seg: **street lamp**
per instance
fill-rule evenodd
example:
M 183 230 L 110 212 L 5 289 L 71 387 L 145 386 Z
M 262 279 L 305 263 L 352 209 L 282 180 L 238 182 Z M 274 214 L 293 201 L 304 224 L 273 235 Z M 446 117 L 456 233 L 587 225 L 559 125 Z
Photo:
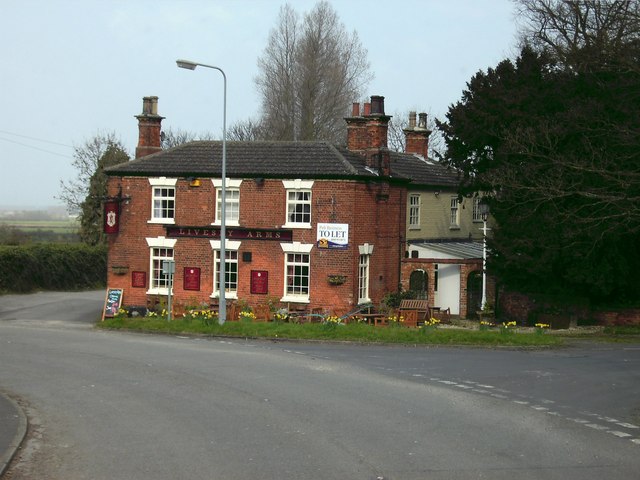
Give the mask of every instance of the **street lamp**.
M 226 273 L 225 256 L 226 250 L 225 246 L 226 238 L 226 123 L 227 81 L 225 72 L 219 67 L 186 60 L 180 59 L 176 61 L 178 67 L 193 70 L 198 66 L 217 70 L 222 74 L 224 82 L 223 109 L 223 129 L 222 152 L 222 167 L 221 174 L 222 178 L 221 187 L 221 214 L 220 237 L 221 244 L 220 249 L 219 293 L 219 325 L 225 324 L 226 318 L 226 300 L 225 296 L 226 290 Z
M 481 309 L 484 310 L 487 304 L 486 289 L 486 262 L 487 256 L 486 243 L 487 231 L 491 229 L 487 229 L 487 221 L 489 214 L 490 209 L 488 204 L 485 199 L 481 199 L 478 206 L 481 217 L 483 221 L 483 227 L 481 230 L 483 233 L 483 260 L 482 283 L 482 292 Z

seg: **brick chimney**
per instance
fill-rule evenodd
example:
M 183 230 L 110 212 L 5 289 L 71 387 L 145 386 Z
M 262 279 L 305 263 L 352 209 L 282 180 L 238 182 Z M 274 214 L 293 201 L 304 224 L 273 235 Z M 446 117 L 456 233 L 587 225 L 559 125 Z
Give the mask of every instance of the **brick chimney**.
M 158 115 L 157 110 L 158 96 L 143 97 L 143 110 L 142 114 L 135 116 L 138 120 L 139 134 L 138 144 L 136 150 L 135 157 L 139 158 L 161 151 L 161 123 L 164 117 Z
M 418 123 L 416 127 L 416 112 L 410 112 L 409 117 L 409 126 L 403 130 L 405 134 L 405 152 L 421 155 L 424 159 L 428 158 L 428 143 L 431 132 L 427 127 L 427 113 L 420 113 Z
M 361 112 L 359 103 L 354 103 L 352 109 L 352 116 L 345 118 L 347 125 L 347 148 L 352 151 L 362 153 L 372 148 L 387 147 L 387 140 L 388 124 L 391 117 L 384 114 L 384 96 L 371 96 L 371 102 L 363 104 L 363 112 Z
M 345 120 L 347 124 L 347 148 L 351 151 L 361 151 L 365 149 L 367 145 L 366 124 L 366 120 L 360 113 L 360 103 L 353 103 L 352 108 L 352 113 L 351 117 L 346 117 Z

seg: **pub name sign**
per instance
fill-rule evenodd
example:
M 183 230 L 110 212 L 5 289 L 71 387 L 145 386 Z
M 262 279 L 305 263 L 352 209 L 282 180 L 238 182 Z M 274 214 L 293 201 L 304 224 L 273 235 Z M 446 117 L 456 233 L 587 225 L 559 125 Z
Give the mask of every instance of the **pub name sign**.
M 225 233 L 225 238 L 233 240 L 256 240 L 289 241 L 293 241 L 293 231 L 281 229 L 265 229 L 234 227 L 227 227 Z M 220 239 L 220 226 L 166 226 L 166 236 L 172 238 L 182 238 L 186 237 L 199 238 Z

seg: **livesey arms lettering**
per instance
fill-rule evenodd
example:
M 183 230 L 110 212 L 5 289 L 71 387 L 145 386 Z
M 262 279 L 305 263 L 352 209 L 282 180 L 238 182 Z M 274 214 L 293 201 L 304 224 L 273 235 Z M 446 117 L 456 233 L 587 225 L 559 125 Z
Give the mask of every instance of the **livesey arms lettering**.
M 260 229 L 247 229 L 240 227 L 235 228 L 226 230 L 226 237 L 230 239 L 245 239 L 268 240 L 292 240 L 292 230 Z M 220 238 L 220 228 L 216 226 L 192 227 L 166 226 L 167 237 L 215 238 Z

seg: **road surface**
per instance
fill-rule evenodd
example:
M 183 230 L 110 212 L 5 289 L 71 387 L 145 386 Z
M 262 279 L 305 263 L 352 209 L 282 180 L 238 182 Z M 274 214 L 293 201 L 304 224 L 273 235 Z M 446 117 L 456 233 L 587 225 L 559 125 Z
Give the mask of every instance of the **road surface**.
M 0 297 L 0 389 L 19 399 L 30 420 L 29 438 L 8 472 L 8 480 L 43 478 L 55 480 L 170 479 L 479 479 L 636 479 L 640 470 L 640 430 L 638 426 L 640 346 L 586 345 L 557 350 L 529 351 L 495 349 L 383 347 L 190 338 L 99 331 L 92 328 L 104 300 L 104 292 Z

